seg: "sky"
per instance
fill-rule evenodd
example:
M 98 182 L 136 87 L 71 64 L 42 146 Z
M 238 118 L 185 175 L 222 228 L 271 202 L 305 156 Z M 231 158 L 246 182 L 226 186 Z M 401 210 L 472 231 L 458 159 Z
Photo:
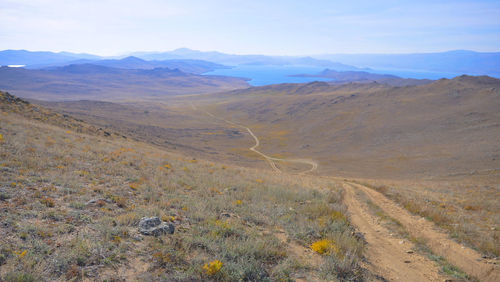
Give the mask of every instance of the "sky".
M 25 49 L 35 51 L 59 51 L 82 52 L 103 55 L 118 55 L 134 51 L 166 51 L 184 47 L 205 51 L 217 51 L 236 54 L 301 55 L 344 53 L 408 53 L 437 52 L 451 50 L 470 50 L 488 52 L 500 52 L 500 0 L 453 1 L 425 0 L 400 1 L 392 0 L 379 1 L 293 0 L 182 0 L 177 1 L 159 0 L 0 0 L 0 49 Z

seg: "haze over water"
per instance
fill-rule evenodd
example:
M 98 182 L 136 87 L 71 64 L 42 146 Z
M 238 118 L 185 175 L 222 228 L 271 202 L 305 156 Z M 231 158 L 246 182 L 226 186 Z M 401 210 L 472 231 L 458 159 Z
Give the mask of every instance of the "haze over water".
M 253 86 L 258 86 L 282 83 L 305 83 L 315 81 L 330 81 L 333 79 L 317 77 L 298 77 L 292 75 L 303 74 L 308 74 L 312 75 L 317 74 L 324 70 L 324 67 L 304 66 L 287 66 L 265 65 L 240 65 L 232 68 L 220 69 L 205 73 L 205 75 L 220 75 L 237 77 L 241 77 L 249 79 L 248 83 Z M 370 69 L 368 72 L 382 74 L 392 74 L 404 78 L 429 79 L 452 78 L 462 74 L 456 73 L 452 73 L 412 70 L 386 69 Z

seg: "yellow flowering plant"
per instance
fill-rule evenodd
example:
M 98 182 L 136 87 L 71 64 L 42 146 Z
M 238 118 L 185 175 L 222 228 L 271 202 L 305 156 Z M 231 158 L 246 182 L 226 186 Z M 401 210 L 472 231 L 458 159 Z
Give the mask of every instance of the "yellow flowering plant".
M 203 267 L 203 272 L 209 276 L 213 276 L 220 272 L 220 270 L 222 266 L 222 262 L 221 262 L 218 260 L 213 260 L 213 261 L 205 263 Z

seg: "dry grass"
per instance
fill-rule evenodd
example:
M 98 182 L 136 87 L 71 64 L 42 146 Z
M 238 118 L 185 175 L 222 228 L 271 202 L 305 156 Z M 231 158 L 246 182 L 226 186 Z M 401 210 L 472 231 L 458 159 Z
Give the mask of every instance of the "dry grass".
M 371 214 L 377 216 L 380 221 L 394 236 L 408 240 L 413 243 L 415 247 L 415 251 L 435 262 L 439 267 L 440 273 L 448 276 L 453 277 L 453 281 L 477 281 L 477 279 L 468 275 L 460 269 L 452 265 L 444 258 L 433 253 L 425 244 L 422 240 L 411 236 L 402 224 L 398 220 L 387 215 L 377 204 L 373 203 L 363 191 L 357 190 L 356 194 L 366 205 Z
M 447 231 L 451 237 L 470 246 L 488 256 L 496 257 L 500 256 L 500 240 L 499 236 L 500 220 L 500 207 L 498 203 L 500 192 L 500 186 L 494 182 L 484 182 L 481 186 L 477 180 L 468 182 L 464 180 L 449 182 L 440 181 L 415 183 L 373 180 L 367 185 L 399 203 L 402 207 L 415 214 L 425 217 Z M 362 183 L 366 185 L 366 181 Z
M 352 236 L 352 230 L 345 216 L 341 189 L 329 181 L 307 177 L 293 177 L 256 170 L 221 165 L 165 152 L 152 146 L 119 138 L 106 138 L 84 134 L 27 119 L 12 113 L 0 114 L 0 129 L 3 139 L 0 149 L 0 222 L 0 278 L 8 281 L 105 279 L 174 280 L 289 280 L 312 271 L 325 280 L 344 279 L 362 279 L 363 274 L 357 263 L 362 254 L 363 244 Z M 278 230 L 284 230 L 289 238 L 306 248 L 316 241 L 324 239 L 335 242 L 337 251 L 324 256 L 322 265 L 316 265 L 290 254 L 287 242 L 282 242 L 273 235 Z M 157 216 L 177 226 L 175 234 L 156 237 L 144 237 L 137 232 L 137 223 L 143 216 Z

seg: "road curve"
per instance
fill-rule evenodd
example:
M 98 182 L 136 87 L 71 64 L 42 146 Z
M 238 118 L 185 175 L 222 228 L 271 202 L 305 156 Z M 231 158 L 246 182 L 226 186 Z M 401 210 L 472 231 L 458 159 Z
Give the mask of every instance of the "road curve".
M 260 141 L 250 128 L 222 118 L 220 118 L 207 111 L 202 109 L 198 109 L 193 103 L 190 103 L 191 107 L 195 110 L 201 111 L 215 119 L 225 122 L 232 125 L 246 130 L 253 138 L 256 144 L 248 149 L 256 153 L 265 159 L 273 170 L 278 173 L 282 173 L 282 171 L 277 167 L 275 162 L 277 161 L 293 163 L 300 163 L 312 166 L 310 169 L 301 172 L 298 174 L 303 174 L 312 172 L 316 170 L 318 166 L 317 162 L 312 160 L 304 159 L 289 159 L 277 158 L 269 156 L 256 149 L 260 145 Z

